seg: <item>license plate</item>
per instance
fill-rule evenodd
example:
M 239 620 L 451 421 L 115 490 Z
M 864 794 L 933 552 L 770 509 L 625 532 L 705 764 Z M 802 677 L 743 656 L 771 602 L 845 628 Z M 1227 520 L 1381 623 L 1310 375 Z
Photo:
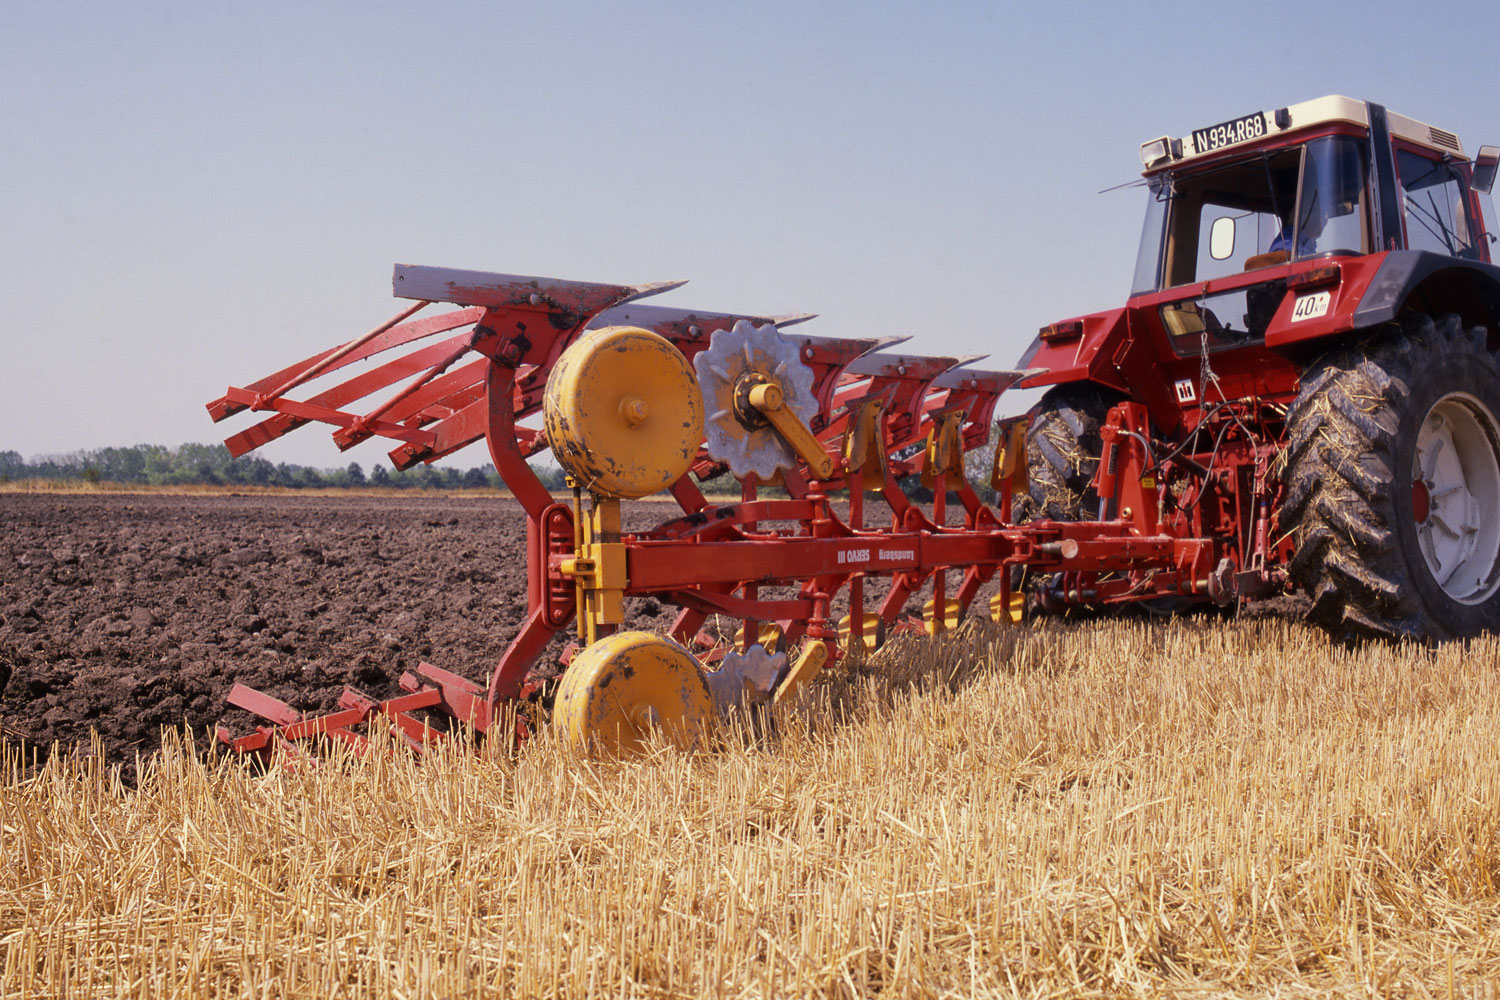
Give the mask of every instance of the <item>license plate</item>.
M 1262 111 L 1245 116 L 1203 129 L 1194 130 L 1192 134 L 1195 152 L 1199 154 L 1241 142 L 1248 141 L 1265 135 L 1267 131 L 1266 116 Z

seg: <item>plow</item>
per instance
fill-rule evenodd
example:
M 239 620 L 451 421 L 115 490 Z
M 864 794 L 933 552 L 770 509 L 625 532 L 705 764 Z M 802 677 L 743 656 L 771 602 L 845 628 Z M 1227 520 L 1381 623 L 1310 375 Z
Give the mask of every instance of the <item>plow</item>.
M 247 734 L 219 733 L 240 752 L 268 754 L 315 738 L 365 746 L 367 723 L 380 717 L 417 751 L 447 737 L 434 712 L 481 734 L 510 736 L 541 677 L 557 676 L 550 720 L 567 741 L 609 751 L 631 750 L 657 733 L 682 747 L 700 744 L 733 712 L 795 697 L 822 668 L 905 630 L 935 637 L 974 615 L 1012 626 L 1028 615 L 1139 605 L 1171 613 L 1198 604 L 1232 605 L 1301 591 L 1314 621 L 1338 635 L 1445 640 L 1500 626 L 1500 269 L 1490 263 L 1478 195 L 1492 183 L 1500 151 L 1487 146 L 1470 162 L 1447 134 L 1367 103 L 1327 97 L 1141 147 L 1150 202 L 1134 292 L 1125 307 L 1045 325 L 1014 370 L 978 369 L 977 358 L 902 354 L 902 338 L 824 338 L 800 332 L 810 316 L 735 315 L 641 303 L 677 284 L 609 284 L 397 265 L 392 290 L 411 304 L 369 332 L 228 392 L 207 406 L 215 421 L 247 413 L 254 422 L 225 442 L 236 457 L 312 423 L 328 427 L 339 450 L 382 437 L 397 469 L 439 460 L 482 441 L 505 487 L 525 511 L 527 602 L 520 630 L 481 682 L 425 662 L 401 679 L 402 695 L 383 699 L 348 690 L 337 712 L 314 716 L 238 684 L 227 700 L 264 720 Z M 627 601 L 648 598 L 678 609 L 667 635 L 625 629 Z M 1000 396 L 1013 386 L 1049 389 L 1026 415 L 995 420 Z M 550 493 L 529 463 L 546 452 L 567 473 L 568 495 Z M 982 449 L 986 497 L 966 477 L 966 456 Z M 1446 254 L 1425 243 L 1419 228 L 1447 234 Z M 1450 203 L 1433 227 L 1440 186 Z
M 1007 423 L 989 464 L 999 508 L 984 503 L 963 473 L 965 453 L 989 444 L 997 399 L 1027 372 L 972 369 L 973 358 L 913 356 L 891 351 L 898 341 L 817 338 L 783 333 L 807 317 L 749 317 L 636 304 L 671 285 L 609 285 L 403 266 L 395 269 L 395 289 L 419 302 L 363 336 L 230 392 L 209 406 L 219 420 L 247 410 L 269 415 L 227 442 L 237 456 L 312 421 L 330 425 L 341 448 L 377 435 L 396 442 L 390 458 L 401 469 L 484 441 L 500 477 L 526 513 L 528 599 L 524 624 L 482 685 L 426 663 L 401 679 L 406 694 L 380 701 L 349 690 L 340 712 L 309 718 L 264 694 L 236 685 L 228 701 L 265 719 L 253 734 L 223 738 L 240 751 L 263 751 L 319 736 L 363 745 L 362 723 L 381 716 L 417 749 L 441 736 L 419 713 L 436 709 L 486 734 L 522 698 L 539 656 L 560 633 L 575 634 L 553 708 L 554 721 L 578 743 L 635 746 L 655 727 L 682 744 L 699 739 L 727 710 L 790 696 L 826 663 L 902 629 L 936 635 L 962 621 L 985 583 L 997 584 L 982 613 L 1000 622 L 1018 621 L 1022 604 L 1011 567 L 1056 574 L 1108 565 L 1152 575 L 1149 593 L 1206 587 L 1208 545 L 1161 534 L 1154 499 L 1138 492 L 1140 475 L 1123 475 L 1122 516 L 1109 521 L 1008 525 L 1012 492 L 1025 484 L 1024 421 Z M 622 631 L 626 599 L 651 596 L 681 609 L 668 636 Z M 622 531 L 622 504 L 668 494 L 673 513 L 645 531 Z M 546 490 L 527 460 L 548 448 L 567 473 L 573 496 L 559 500 Z M 299 401 L 291 394 L 314 381 L 396 349 L 406 352 Z M 1140 471 L 1147 459 L 1140 445 L 1121 433 L 1114 467 Z M 727 476 L 738 499 L 712 503 L 699 484 Z M 710 615 L 737 622 L 731 644 L 703 629 Z M 902 482 L 922 484 L 926 505 L 907 498 Z M 417 309 L 437 303 L 459 307 L 419 319 Z M 373 396 L 377 404 L 358 413 L 350 405 Z M 866 589 L 872 578 L 882 582 L 878 601 Z

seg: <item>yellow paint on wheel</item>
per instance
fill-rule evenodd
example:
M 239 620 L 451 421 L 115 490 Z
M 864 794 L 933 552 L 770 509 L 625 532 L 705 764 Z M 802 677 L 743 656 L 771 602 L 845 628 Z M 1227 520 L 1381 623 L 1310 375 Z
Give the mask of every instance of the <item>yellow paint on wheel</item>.
M 648 631 L 619 632 L 593 643 L 573 660 L 564 674 L 553 706 L 553 725 L 568 743 L 610 755 L 641 750 L 653 726 L 660 729 L 666 741 L 683 749 L 704 743 L 716 720 L 712 698 L 697 661 L 681 644 Z
M 685 473 L 697 455 L 704 428 L 703 401 L 695 373 L 681 353 L 665 338 L 638 327 L 609 327 L 582 337 L 562 354 L 549 377 L 544 398 L 546 434 L 560 465 L 583 487 L 599 495 L 636 499 L 667 488 Z

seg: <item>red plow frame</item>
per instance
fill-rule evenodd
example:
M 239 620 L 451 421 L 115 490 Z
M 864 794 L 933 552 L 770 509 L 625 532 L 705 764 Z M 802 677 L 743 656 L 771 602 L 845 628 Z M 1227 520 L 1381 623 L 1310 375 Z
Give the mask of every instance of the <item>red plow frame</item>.
M 970 370 L 972 359 L 888 354 L 895 340 L 792 337 L 799 360 L 810 370 L 817 412 L 806 428 L 833 461 L 833 472 L 818 478 L 802 461 L 778 475 L 784 496 L 763 497 L 755 476 L 741 478 L 739 502 L 712 504 L 698 485 L 725 467 L 704 449 L 669 489 L 680 511 L 649 530 L 622 534 L 617 521 L 592 522 L 596 542 L 619 558 L 613 578 L 580 570 L 589 514 L 577 489 L 570 501 L 553 498 L 526 461 L 550 446 L 544 429 L 522 424 L 541 413 L 548 377 L 564 351 L 587 330 L 624 325 L 648 330 L 668 340 L 689 362 L 739 321 L 788 327 L 811 316 L 757 317 L 641 305 L 635 301 L 679 284 L 613 285 L 397 265 L 394 294 L 416 302 L 363 336 L 273 373 L 207 404 L 215 422 L 249 410 L 266 416 L 225 441 L 236 457 L 313 421 L 330 426 L 340 451 L 376 435 L 396 443 L 389 456 L 398 469 L 437 460 L 484 439 L 497 471 L 526 514 L 528 597 L 525 622 L 482 685 L 426 663 L 401 679 L 405 694 L 382 702 L 348 690 L 337 713 L 311 718 L 268 696 L 236 684 L 228 702 L 268 720 L 246 737 L 219 736 L 241 751 L 267 751 L 314 735 L 364 747 L 356 726 L 380 715 L 417 751 L 440 737 L 413 712 L 440 711 L 486 734 L 511 704 L 527 695 L 526 676 L 552 639 L 585 613 L 587 639 L 612 632 L 618 619 L 598 610 L 627 597 L 652 596 L 681 608 L 670 635 L 712 662 L 725 649 L 701 631 L 710 614 L 739 620 L 738 644 L 745 650 L 768 634 L 783 651 L 798 645 L 815 664 L 894 626 L 942 632 L 962 618 L 984 584 L 999 577 L 991 612 L 998 621 L 1012 619 L 1011 566 L 1052 574 L 1114 577 L 1118 599 L 1207 592 L 1218 551 L 1214 542 L 1168 532 L 1151 469 L 1144 410 L 1124 403 L 1111 414 L 1099 492 L 1114 499 L 1110 521 L 1010 523 L 1010 493 L 1025 471 L 1022 437 L 1003 426 L 991 481 L 1000 495 L 998 511 L 982 501 L 963 474 L 963 454 L 989 442 L 997 398 L 1027 372 Z M 926 507 L 907 498 L 898 481 L 918 473 L 933 495 Z M 872 577 L 889 577 L 890 587 L 873 612 L 866 610 L 865 582 Z M 908 600 L 930 586 L 931 596 L 919 621 L 903 616 Z M 290 393 L 334 376 L 344 379 L 299 400 Z M 868 494 L 878 492 L 888 517 L 873 526 Z M 847 491 L 847 517 L 837 514 L 831 496 Z M 436 315 L 416 315 L 437 302 L 458 307 Z

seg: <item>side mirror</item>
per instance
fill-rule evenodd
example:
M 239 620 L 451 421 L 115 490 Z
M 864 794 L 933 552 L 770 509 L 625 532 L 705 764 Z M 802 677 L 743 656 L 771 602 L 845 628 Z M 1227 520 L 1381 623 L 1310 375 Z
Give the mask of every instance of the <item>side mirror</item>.
M 1210 233 L 1210 255 L 1215 260 L 1224 260 L 1230 257 L 1233 253 L 1235 241 L 1235 221 L 1232 217 L 1226 216 L 1217 219 L 1213 222 Z
M 1485 145 L 1480 147 L 1474 162 L 1471 185 L 1474 189 L 1483 193 L 1489 193 L 1493 187 L 1500 164 L 1500 147 L 1489 145 Z

